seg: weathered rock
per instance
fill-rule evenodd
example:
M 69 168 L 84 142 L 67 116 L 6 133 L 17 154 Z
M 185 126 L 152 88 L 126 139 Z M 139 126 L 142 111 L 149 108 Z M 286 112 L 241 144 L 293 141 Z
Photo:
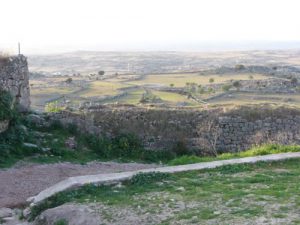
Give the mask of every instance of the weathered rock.
M 29 111 L 30 107 L 30 98 L 29 77 L 29 73 L 28 69 L 27 58 L 22 55 L 17 55 L 19 56 L 10 57 L 6 60 L 0 64 L 0 89 L 7 90 L 13 95 L 14 101 L 18 103 L 18 107 L 19 111 L 23 112 L 25 111 Z
M 30 114 L 27 116 L 27 120 L 32 123 L 36 125 L 41 126 L 44 124 L 45 124 L 45 120 L 44 117 L 43 117 L 39 115 L 34 114 Z
M 0 208 L 0 219 L 7 218 L 8 217 L 12 217 L 13 215 L 13 210 L 9 208 Z
M 66 221 L 68 225 L 97 225 L 101 224 L 100 217 L 89 207 L 84 205 L 66 204 L 55 208 L 49 209 L 45 211 L 35 220 L 34 225 L 41 225 L 39 224 L 48 225 L 54 225 L 57 221 L 64 220 Z
M 23 143 L 24 146 L 30 148 L 37 148 L 39 147 L 35 144 L 29 143 Z

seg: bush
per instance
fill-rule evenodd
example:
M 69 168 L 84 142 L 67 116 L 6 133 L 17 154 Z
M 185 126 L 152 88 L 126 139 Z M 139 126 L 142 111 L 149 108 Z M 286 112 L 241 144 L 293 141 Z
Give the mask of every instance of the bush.
M 121 156 L 122 154 L 127 155 L 132 155 L 132 156 L 138 153 L 139 153 L 142 148 L 142 144 L 138 137 L 132 134 L 122 134 L 113 139 L 113 143 L 116 149 L 117 149 L 121 151 Z
M 245 66 L 241 64 L 237 64 L 235 67 L 235 70 L 244 70 L 245 68 Z
M 12 119 L 15 113 L 13 106 L 13 99 L 11 95 L 8 91 L 0 90 L 0 121 L 3 120 L 8 120 Z
M 147 173 L 139 173 L 133 176 L 130 180 L 130 184 L 134 185 L 138 185 L 143 186 L 141 185 L 149 184 L 160 181 L 169 177 L 170 175 L 166 173 L 158 172 L 149 172 Z
M 291 84 L 296 85 L 298 82 L 297 78 L 293 77 L 291 80 Z
M 230 90 L 232 86 L 233 85 L 227 84 L 226 84 L 222 86 L 222 90 L 226 92 Z
M 45 107 L 45 112 L 48 112 L 55 113 L 63 111 L 65 108 L 61 106 L 60 107 L 57 101 L 54 102 L 51 102 L 46 104 Z
M 234 81 L 233 84 L 234 87 L 238 89 L 241 87 L 241 83 L 238 81 Z

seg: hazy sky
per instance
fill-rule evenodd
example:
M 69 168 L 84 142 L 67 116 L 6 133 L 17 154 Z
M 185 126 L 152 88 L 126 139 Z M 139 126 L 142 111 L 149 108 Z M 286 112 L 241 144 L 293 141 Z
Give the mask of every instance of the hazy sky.
M 0 0 L 0 49 L 14 51 L 19 40 L 25 53 L 39 53 L 75 50 L 152 50 L 169 50 L 173 46 L 175 50 L 184 50 L 195 43 L 213 42 L 258 41 L 300 41 L 300 0 Z

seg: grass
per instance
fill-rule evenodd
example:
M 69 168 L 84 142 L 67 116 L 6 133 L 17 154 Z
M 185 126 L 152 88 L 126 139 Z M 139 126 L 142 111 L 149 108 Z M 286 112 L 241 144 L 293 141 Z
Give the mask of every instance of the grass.
M 197 73 L 190 73 L 186 74 L 182 73 L 184 74 L 159 74 L 147 75 L 144 79 L 136 81 L 130 82 L 137 85 L 150 84 L 162 84 L 168 86 L 173 83 L 175 87 L 183 87 L 185 86 L 187 82 L 201 84 L 201 85 L 205 85 L 210 84 L 209 79 L 213 78 L 215 83 L 223 83 L 227 81 L 234 80 L 249 80 L 249 74 L 243 74 L 221 75 L 214 74 L 210 75 L 200 75 Z M 265 79 L 268 77 L 263 75 L 258 74 L 252 74 L 254 79 Z
M 201 157 L 193 155 L 185 155 L 174 159 L 168 162 L 169 165 L 180 165 L 189 164 L 219 160 L 223 160 L 236 158 L 240 158 L 247 157 L 264 155 L 281 153 L 294 152 L 300 152 L 300 147 L 299 145 L 295 145 L 285 146 L 273 144 L 265 144 L 267 145 L 257 146 L 259 147 L 254 147 L 246 151 L 239 152 L 235 153 L 225 153 L 221 154 L 216 157 Z
M 118 89 L 130 86 L 130 85 L 118 83 L 102 81 L 95 81 L 91 83 L 89 88 L 85 91 L 81 92 L 80 95 L 82 97 L 93 97 L 106 96 L 110 96 L 118 94 Z
M 54 196 L 32 209 L 32 219 L 47 208 L 51 208 L 69 202 L 84 204 L 93 203 L 94 207 L 109 221 L 102 221 L 117 224 L 126 223 L 127 215 L 136 216 L 137 220 L 142 219 L 146 215 L 151 224 L 202 224 L 221 224 L 225 222 L 229 224 L 259 224 L 262 219 L 268 224 L 275 221 L 282 224 L 297 224 L 300 201 L 299 194 L 300 159 L 291 159 L 286 161 L 270 162 L 261 162 L 253 164 L 228 165 L 213 169 L 173 174 L 166 176 L 159 174 L 157 179 L 149 179 L 145 174 L 138 178 L 139 182 L 126 181 L 122 186 L 99 186 L 89 185 L 76 190 L 67 191 Z
M 0 168 L 10 167 L 20 160 L 29 162 L 42 163 L 70 162 L 75 163 L 85 163 L 97 160 L 106 161 L 113 160 L 121 162 L 156 162 L 167 161 L 175 157 L 171 151 L 152 151 L 144 149 L 140 141 L 135 135 L 129 134 L 120 134 L 113 138 L 108 138 L 104 136 L 89 135 L 80 133 L 76 126 L 63 127 L 59 122 L 54 122 L 48 127 L 38 127 L 23 119 L 18 119 L 21 121 L 15 121 L 9 129 L 0 135 Z M 71 149 L 66 146 L 65 141 L 73 136 L 77 144 L 76 149 Z M 25 146 L 24 143 L 29 143 L 35 146 Z M 26 124 L 26 129 L 22 129 L 23 124 Z
M 235 93 L 231 93 L 230 96 L 224 96 L 209 101 L 209 103 L 214 104 L 218 104 L 239 105 L 260 104 L 269 103 L 282 104 L 286 105 L 297 106 L 299 107 L 300 103 L 300 96 L 298 93 L 288 94 L 274 94 L 262 93 L 264 94 L 258 93 L 251 93 L 237 92 Z
M 188 97 L 180 94 L 170 92 L 158 91 L 153 91 L 153 94 L 159 97 L 164 101 L 169 103 L 176 104 L 174 103 L 184 102 L 188 103 L 190 105 L 198 105 L 195 102 L 187 98 Z
M 142 97 L 142 95 L 146 92 L 142 89 L 136 89 L 138 90 L 130 91 L 127 93 L 128 94 L 115 100 L 109 101 L 104 102 L 107 103 L 111 103 L 116 102 L 126 104 L 135 104 L 133 105 L 139 104 Z

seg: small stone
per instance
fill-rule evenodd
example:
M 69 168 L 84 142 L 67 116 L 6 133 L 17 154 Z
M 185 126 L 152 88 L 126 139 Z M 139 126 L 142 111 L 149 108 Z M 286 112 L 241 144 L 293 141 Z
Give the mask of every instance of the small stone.
M 185 191 L 185 188 L 184 187 L 180 187 L 175 190 L 179 191 Z
M 37 148 L 39 147 L 35 144 L 29 143 L 24 143 L 22 144 L 26 147 L 33 148 Z
M 31 213 L 31 212 L 30 208 L 27 208 L 23 210 L 23 214 L 24 218 L 28 218 Z

